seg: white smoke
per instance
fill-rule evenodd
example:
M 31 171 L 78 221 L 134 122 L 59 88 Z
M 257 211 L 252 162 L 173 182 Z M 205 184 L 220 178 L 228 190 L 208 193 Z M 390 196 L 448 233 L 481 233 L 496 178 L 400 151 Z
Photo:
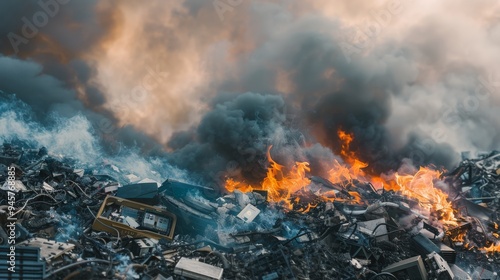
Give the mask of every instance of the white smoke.
M 7 143 L 18 141 L 28 145 L 33 148 L 45 147 L 51 155 L 62 158 L 66 157 L 76 160 L 80 167 L 94 167 L 97 173 L 104 172 L 98 168 L 108 165 L 116 166 L 122 175 L 133 174 L 142 179 L 148 178 L 161 182 L 167 178 L 173 178 L 185 181 L 188 177 L 185 172 L 168 164 L 164 159 L 156 158 L 146 158 L 133 149 L 124 149 L 115 155 L 109 155 L 105 153 L 88 119 L 82 115 L 66 118 L 54 114 L 48 117 L 47 123 L 42 123 L 33 119 L 31 110 L 28 106 L 11 96 L 6 96 L 0 104 L 0 132 L 0 143 Z

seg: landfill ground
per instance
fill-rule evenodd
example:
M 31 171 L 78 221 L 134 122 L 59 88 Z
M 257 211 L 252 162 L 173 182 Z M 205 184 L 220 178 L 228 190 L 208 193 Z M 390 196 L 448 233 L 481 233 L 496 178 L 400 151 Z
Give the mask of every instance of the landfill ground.
M 266 190 L 223 192 L 219 194 L 207 187 L 189 184 L 168 178 L 161 182 L 135 176 L 113 165 L 82 169 L 73 160 L 51 155 L 45 148 L 35 149 L 16 144 L 4 143 L 1 149 L 0 180 L 3 186 L 0 192 L 2 225 L 0 232 L 2 245 L 1 280 L 15 275 L 21 279 L 342 279 L 497 279 L 500 268 L 499 224 L 498 211 L 500 200 L 500 152 L 483 153 L 479 158 L 466 158 L 453 170 L 441 174 L 440 181 L 446 185 L 447 202 L 453 210 L 453 217 L 443 209 L 432 208 L 428 213 L 422 207 L 423 201 L 400 190 L 375 189 L 371 183 L 354 180 L 338 183 L 316 176 L 309 177 L 310 184 L 292 195 L 292 205 L 271 201 Z M 15 244 L 15 273 L 7 271 L 8 255 L 13 249 L 9 244 Z M 325 199 L 324 194 L 330 191 L 336 193 L 333 199 Z
M 0 280 L 456 280 L 500 280 L 500 0 L 375 0 L 4 0 L 0 0 Z

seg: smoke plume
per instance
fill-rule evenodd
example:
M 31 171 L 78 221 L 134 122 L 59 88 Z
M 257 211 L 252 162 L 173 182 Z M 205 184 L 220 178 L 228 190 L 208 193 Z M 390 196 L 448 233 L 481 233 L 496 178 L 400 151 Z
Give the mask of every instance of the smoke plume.
M 325 163 L 337 158 L 340 150 L 339 128 L 353 135 L 352 149 L 360 159 L 369 162 L 371 172 L 378 173 L 397 169 L 403 159 L 408 158 L 416 165 L 433 164 L 446 167 L 456 163 L 460 150 L 499 150 L 500 76 L 495 62 L 499 60 L 500 31 L 499 4 L 495 1 L 412 1 L 406 0 L 374 1 L 280 0 L 230 1 L 222 0 L 146 1 L 84 1 L 43 0 L 39 1 L 7 1 L 3 3 L 0 32 L 0 90 L 11 93 L 32 107 L 38 119 L 44 119 L 47 112 L 70 118 L 80 114 L 90 120 L 109 150 L 122 148 L 116 141 L 157 153 L 169 152 L 166 156 L 173 164 L 197 174 L 210 182 L 235 173 L 254 183 L 265 174 L 267 146 L 273 145 L 272 155 L 284 163 L 306 160 L 317 170 L 326 169 Z M 47 14 L 47 23 L 43 24 L 41 12 Z M 30 30 L 30 23 L 38 30 Z

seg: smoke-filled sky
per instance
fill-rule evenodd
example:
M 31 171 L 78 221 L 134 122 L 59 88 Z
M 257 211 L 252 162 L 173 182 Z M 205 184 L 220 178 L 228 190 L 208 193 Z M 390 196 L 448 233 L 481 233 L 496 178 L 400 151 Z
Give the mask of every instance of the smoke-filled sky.
M 12 94 L 30 106 L 42 124 L 47 122 L 46 114 L 67 118 L 82 114 L 92 123 L 98 136 L 107 143 L 115 141 L 137 146 L 165 150 L 172 163 L 182 168 L 218 177 L 220 172 L 236 171 L 249 179 L 262 177 L 266 148 L 272 144 L 283 159 L 307 160 L 319 170 L 324 162 L 333 159 L 340 149 L 337 132 L 339 128 L 354 135 L 353 150 L 378 173 L 397 168 L 403 158 L 409 158 L 418 164 L 450 165 L 456 163 L 459 151 L 500 149 L 500 68 L 500 3 L 494 0 L 472 1 L 431 1 L 391 0 L 387 1 L 271 0 L 95 1 L 61 0 L 7 1 L 0 3 L 0 90 Z

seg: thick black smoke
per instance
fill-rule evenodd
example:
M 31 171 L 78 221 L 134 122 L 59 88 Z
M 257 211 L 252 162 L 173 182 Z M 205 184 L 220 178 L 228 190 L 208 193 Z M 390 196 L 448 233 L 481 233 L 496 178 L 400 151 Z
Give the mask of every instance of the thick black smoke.
M 281 97 L 251 93 L 246 93 L 229 100 L 222 100 L 214 104 L 213 109 L 204 116 L 198 127 L 189 132 L 182 132 L 175 134 L 169 142 L 169 146 L 175 150 L 171 155 L 172 162 L 182 168 L 194 171 L 208 180 L 213 181 L 222 180 L 221 176 L 236 172 L 248 179 L 258 181 L 265 175 L 266 150 L 271 143 L 275 133 L 279 133 L 284 122 L 284 102 Z
M 318 17 L 311 17 L 302 20 L 287 22 L 290 26 L 281 31 L 279 37 L 271 31 L 264 47 L 257 49 L 237 63 L 237 67 L 242 74 L 241 78 L 222 82 L 221 87 L 225 89 L 241 88 L 248 91 L 276 92 L 276 83 L 284 73 L 288 84 L 283 94 L 287 104 L 291 107 L 300 121 L 296 124 L 310 141 L 317 141 L 340 155 L 341 142 L 338 136 L 338 129 L 354 135 L 354 140 L 351 144 L 351 149 L 362 160 L 368 163 L 373 173 L 379 173 L 397 169 L 403 158 L 409 158 L 417 165 L 433 164 L 448 167 L 456 162 L 457 154 L 450 145 L 436 142 L 424 133 L 413 126 L 422 120 L 408 120 L 407 125 L 414 131 L 408 135 L 396 135 L 387 128 L 388 121 L 397 109 L 392 106 L 394 100 L 404 95 L 405 89 L 418 81 L 418 62 L 409 54 L 387 46 L 367 54 L 348 54 L 342 47 L 345 42 L 341 35 L 333 36 L 331 32 L 324 32 L 326 27 L 340 32 L 341 28 L 338 24 Z M 430 153 L 428 146 L 433 147 Z
M 175 149 L 170 156 L 171 161 L 178 166 L 195 172 L 208 181 L 221 184 L 226 176 L 245 179 L 250 183 L 259 183 L 265 175 L 268 162 L 266 154 L 268 147 L 273 146 L 271 154 L 276 161 L 287 166 L 293 165 L 294 161 L 309 161 L 313 170 L 317 172 L 325 172 L 327 167 L 322 164 L 333 161 L 334 157 L 331 151 L 319 145 L 305 146 L 303 135 L 287 125 L 287 115 L 283 98 L 277 95 L 265 95 L 248 92 L 240 95 L 219 97 L 209 112 L 203 118 L 198 126 L 189 132 L 184 131 L 175 134 L 169 143 L 170 148 Z
M 15 94 L 17 98 L 29 105 L 40 123 L 48 125 L 47 115 L 56 114 L 61 117 L 69 118 L 78 115 L 83 115 L 90 121 L 110 152 L 118 152 L 122 144 L 128 147 L 139 147 L 145 151 L 157 153 L 162 147 L 149 136 L 131 126 L 121 126 L 113 113 L 105 107 L 106 95 L 102 86 L 94 81 L 97 74 L 94 61 L 87 57 L 94 52 L 106 51 L 100 45 L 113 38 L 118 16 L 111 4 L 101 3 L 94 1 L 48 0 L 13 1 L 9 0 L 0 3 L 0 89 L 6 93 Z
M 44 0 L 59 7 L 59 14 L 49 17 L 47 23 L 32 36 L 24 34 L 37 13 L 46 10 L 36 1 L 6 1 L 3 5 L 0 29 L 0 89 L 15 94 L 33 108 L 39 118 L 50 112 L 69 117 L 78 113 L 89 118 L 106 141 L 120 140 L 128 145 L 145 146 L 152 151 L 157 147 L 154 140 L 130 126 L 122 128 L 117 124 L 125 119 L 113 114 L 107 105 L 121 90 L 106 94 L 104 86 L 96 82 L 97 69 L 93 54 L 107 51 L 106 42 L 114 40 L 121 23 L 138 29 L 123 31 L 130 45 L 125 51 L 130 58 L 168 54 L 161 72 L 170 71 L 172 86 L 166 83 L 151 94 L 151 110 L 143 110 L 148 117 L 132 122 L 149 132 L 161 134 L 163 122 L 168 133 L 177 127 L 188 127 L 186 120 L 201 120 L 190 130 L 175 133 L 168 143 L 169 157 L 176 165 L 201 175 L 206 181 L 219 181 L 225 175 L 241 176 L 252 182 L 260 181 L 267 166 L 266 149 L 273 144 L 273 158 L 288 166 L 295 160 L 308 160 L 313 170 L 324 170 L 340 149 L 339 128 L 355 136 L 350 148 L 377 173 L 396 169 L 403 158 L 409 158 L 417 165 L 433 164 L 448 166 L 456 159 L 457 151 L 464 146 L 488 150 L 497 148 L 500 137 L 498 98 L 489 89 L 500 83 L 494 80 L 486 86 L 491 94 L 478 94 L 481 75 L 488 74 L 489 56 L 495 58 L 500 31 L 498 21 L 486 17 L 480 25 L 468 15 L 453 11 L 465 21 L 462 35 L 454 32 L 461 23 L 454 22 L 439 10 L 428 9 L 428 21 L 406 19 L 405 11 L 419 19 L 418 7 L 409 5 L 393 16 L 390 24 L 352 33 L 347 26 L 359 16 L 366 16 L 372 28 L 375 24 L 367 6 L 359 9 L 362 15 L 352 15 L 357 9 L 347 1 L 340 6 L 352 7 L 343 15 L 329 16 L 317 7 L 330 7 L 326 1 L 266 1 L 232 1 L 223 14 L 209 1 L 188 0 L 167 6 L 161 0 L 138 4 L 132 1 L 110 2 L 117 6 L 96 1 Z M 459 45 L 466 38 L 475 47 L 474 58 L 464 56 Z M 185 85 L 194 73 L 202 85 Z M 363 47 L 353 43 L 350 37 L 364 38 Z M 131 12 L 138 17 L 122 18 L 120 11 Z M 436 135 L 429 135 L 429 126 L 438 128 Z M 135 78 L 134 69 L 122 69 Z M 489 9 L 486 4 L 476 4 L 478 9 Z M 471 107 L 470 100 L 479 102 L 479 107 Z M 23 40 L 11 34 L 30 38 Z M 459 10 L 468 8 L 463 2 Z M 165 12 L 165 21 L 158 19 Z M 483 58 L 483 47 L 488 51 Z

